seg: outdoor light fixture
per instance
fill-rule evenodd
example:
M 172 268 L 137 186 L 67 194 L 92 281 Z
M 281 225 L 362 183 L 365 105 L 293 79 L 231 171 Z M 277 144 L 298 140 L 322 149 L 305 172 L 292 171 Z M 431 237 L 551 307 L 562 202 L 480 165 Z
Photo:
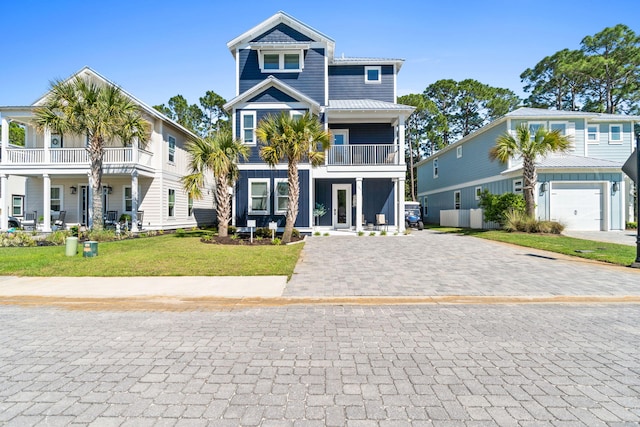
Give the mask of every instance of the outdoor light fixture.
M 108 186 L 106 187 L 107 191 L 108 194 L 112 194 L 113 189 L 112 188 L 111 186 Z
M 75 194 L 77 194 L 77 187 L 75 186 L 71 186 L 70 189 L 72 195 Z
M 541 193 L 543 193 L 547 191 L 547 182 L 542 182 L 540 188 Z
M 619 190 L 619 183 L 617 182 L 613 182 L 612 185 L 612 191 L 614 192 L 618 192 Z

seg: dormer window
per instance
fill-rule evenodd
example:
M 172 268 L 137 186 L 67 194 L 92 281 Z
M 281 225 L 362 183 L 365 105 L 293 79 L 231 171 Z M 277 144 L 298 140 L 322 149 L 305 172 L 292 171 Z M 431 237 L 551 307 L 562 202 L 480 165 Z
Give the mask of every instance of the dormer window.
M 274 72 L 302 72 L 304 59 L 303 50 L 276 51 L 266 50 L 261 50 L 259 53 L 259 64 L 260 68 L 263 73 Z

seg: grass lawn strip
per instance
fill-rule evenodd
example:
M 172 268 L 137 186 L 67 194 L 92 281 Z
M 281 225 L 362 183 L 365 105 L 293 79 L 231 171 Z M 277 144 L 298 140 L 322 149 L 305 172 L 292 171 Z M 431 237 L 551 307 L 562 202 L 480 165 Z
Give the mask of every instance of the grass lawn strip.
M 31 276 L 67 276 L 71 277 L 92 276 L 100 277 L 129 276 L 241 276 L 282 275 L 291 276 L 304 244 L 263 246 L 233 246 L 204 244 L 200 242 L 200 237 L 179 237 L 174 234 L 155 237 L 98 243 L 98 257 L 86 258 L 82 257 L 82 248 L 79 244 L 78 256 L 66 257 L 64 246 L 37 247 L 0 248 L 0 275 Z

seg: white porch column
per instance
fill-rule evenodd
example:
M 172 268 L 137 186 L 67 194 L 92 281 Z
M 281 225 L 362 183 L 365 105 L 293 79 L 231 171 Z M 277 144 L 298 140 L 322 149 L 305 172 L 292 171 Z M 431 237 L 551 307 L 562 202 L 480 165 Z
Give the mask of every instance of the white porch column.
M 138 173 L 135 169 L 132 174 L 131 189 L 132 202 L 131 223 L 131 231 L 135 232 L 139 231 L 138 226 L 138 219 L 137 215 L 139 203 L 138 200 L 139 195 L 138 194 Z M 134 148 L 135 152 L 137 152 L 137 148 Z
M 398 152 L 399 160 L 399 164 L 405 164 L 405 116 L 400 116 L 398 120 L 398 142 L 399 148 Z M 404 201 L 404 196 L 403 199 Z
M 47 232 L 51 232 L 51 185 L 50 176 L 47 174 L 43 174 L 43 230 L 41 231 Z
M 138 138 L 134 138 L 132 144 L 132 160 L 133 164 L 137 164 L 139 160 L 139 142 Z
M 405 196 L 404 198 L 405 186 L 405 179 L 399 178 L 396 183 L 397 185 L 397 191 L 398 203 L 396 204 L 398 212 L 396 216 L 398 223 L 398 231 L 403 233 L 405 229 L 404 210 L 405 212 L 404 202 Z
M 50 149 L 51 143 L 51 129 L 48 125 L 44 129 L 44 162 L 47 164 L 51 162 L 51 153 Z
M 7 196 L 7 183 L 8 177 L 3 173 L 0 177 L 0 230 L 8 230 L 8 220 L 9 212 L 10 208 L 8 203 L 9 199 Z M 4 123 L 3 128 L 4 130 Z
M 0 154 L 2 163 L 8 163 L 8 155 L 7 151 L 9 142 L 9 121 L 3 116 L 1 121 L 2 127 L 0 138 L 1 138 L 1 149 Z M 4 198 L 4 191 L 3 193 L 2 193 Z
M 356 232 L 363 231 L 362 222 L 362 202 L 363 204 L 362 190 L 363 178 L 359 177 L 356 180 Z
M 91 174 L 92 173 L 88 173 L 87 202 L 87 206 L 88 216 L 87 221 L 89 229 L 91 229 L 93 225 L 93 180 Z

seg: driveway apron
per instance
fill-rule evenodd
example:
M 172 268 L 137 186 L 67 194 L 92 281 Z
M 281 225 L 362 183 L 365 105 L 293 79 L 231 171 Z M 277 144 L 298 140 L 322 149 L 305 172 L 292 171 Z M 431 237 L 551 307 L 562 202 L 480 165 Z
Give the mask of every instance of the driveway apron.
M 415 232 L 408 236 L 315 236 L 308 239 L 293 275 L 284 292 L 284 296 L 435 296 L 439 295 L 512 296 L 598 295 L 640 295 L 640 271 L 628 268 L 605 265 L 537 250 L 489 241 L 474 237 L 424 230 Z

